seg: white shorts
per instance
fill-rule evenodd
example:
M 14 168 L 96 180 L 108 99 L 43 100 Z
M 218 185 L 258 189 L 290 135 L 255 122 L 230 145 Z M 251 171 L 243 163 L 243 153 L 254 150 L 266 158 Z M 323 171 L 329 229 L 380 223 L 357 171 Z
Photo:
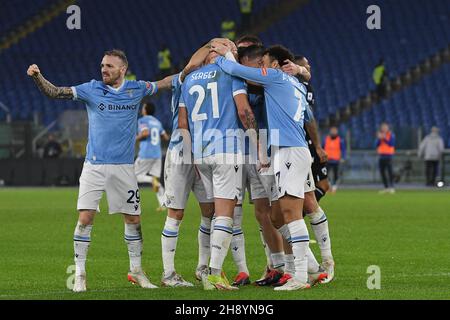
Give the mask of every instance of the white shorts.
M 242 196 L 242 165 L 237 160 L 235 164 L 223 164 L 224 154 L 218 154 L 203 158 L 201 164 L 196 165 L 202 182 L 205 187 L 208 198 L 234 199 L 241 200 Z M 231 161 L 227 161 L 224 163 L 231 163 Z
M 258 171 L 256 165 L 246 164 L 244 170 L 246 173 L 245 175 L 247 179 L 247 187 L 249 191 L 250 197 L 251 200 L 264 199 L 269 199 L 269 201 L 274 201 L 278 199 L 278 193 L 275 187 L 275 180 L 273 175 L 261 175 Z
M 247 169 L 247 165 L 245 164 L 243 165 L 242 166 L 242 184 L 241 195 L 239 199 L 236 204 L 237 205 L 242 205 L 245 198 L 245 193 L 246 189 L 249 193 L 250 191 L 250 187 L 248 179 Z M 251 196 L 250 194 L 250 198 L 251 200 Z
M 184 209 L 186 205 L 191 190 L 193 191 L 199 203 L 210 203 L 214 201 L 207 198 L 205 188 L 198 173 L 197 173 L 193 164 L 182 164 L 182 156 L 180 155 L 178 150 L 173 149 L 167 151 L 165 161 L 164 171 L 165 191 L 164 199 L 166 207 L 173 209 Z
M 118 165 L 110 164 L 92 164 L 85 161 L 79 181 L 80 183 L 77 210 L 95 210 L 99 211 L 99 203 L 104 192 L 106 192 L 109 210 L 109 214 L 118 213 L 122 213 L 132 215 L 141 215 L 140 198 L 139 191 L 133 164 L 122 164 Z
M 260 179 L 263 186 L 265 190 L 267 195 L 269 195 L 269 198 L 268 198 L 270 202 L 277 201 L 279 197 L 278 190 L 276 183 L 275 176 L 273 175 L 274 174 L 270 175 L 259 174 Z
M 161 174 L 161 170 L 162 164 L 161 158 L 149 159 L 145 159 L 137 158 L 135 162 L 135 172 L 136 176 L 145 175 L 149 174 L 150 175 L 157 178 L 160 178 Z
M 285 148 L 275 149 L 273 160 L 276 184 L 278 189 L 279 199 L 285 195 L 289 195 L 304 199 L 305 186 L 308 174 L 311 169 L 312 158 L 308 148 L 298 147 L 283 147 Z
M 304 189 L 304 193 L 312 192 L 316 190 L 315 185 L 314 179 L 311 167 L 309 171 L 309 172 L 305 181 Z

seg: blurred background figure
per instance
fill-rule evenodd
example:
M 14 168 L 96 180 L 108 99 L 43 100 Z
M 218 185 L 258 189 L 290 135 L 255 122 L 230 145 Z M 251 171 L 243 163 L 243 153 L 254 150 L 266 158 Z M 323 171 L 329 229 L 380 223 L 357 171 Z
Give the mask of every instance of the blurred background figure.
M 59 158 L 62 152 L 62 148 L 60 143 L 58 142 L 53 134 L 49 134 L 48 136 L 48 140 L 44 147 L 43 157 L 46 158 Z
M 156 194 L 159 204 L 157 211 L 161 211 L 165 210 L 164 203 L 164 194 L 165 190 L 160 182 L 162 166 L 162 160 L 161 137 L 165 141 L 169 141 L 170 137 L 166 132 L 161 122 L 154 116 L 155 106 L 149 99 L 143 99 L 142 104 L 141 117 L 138 121 L 138 133 L 136 137 L 136 141 L 139 142 L 139 153 L 134 165 L 138 183 L 148 183 L 152 185 L 152 189 Z
M 172 67 L 172 62 L 171 53 L 167 45 L 163 44 L 160 49 L 158 53 L 158 62 L 159 74 L 159 78 L 163 78 L 169 75 L 171 71 Z
M 334 126 L 330 128 L 329 134 L 326 137 L 324 143 L 324 149 L 328 156 L 327 170 L 329 175 L 333 172 L 333 176 L 331 179 L 331 194 L 336 192 L 339 179 L 339 164 L 345 161 L 346 153 L 346 146 L 345 139 L 339 136 L 338 128 Z
M 376 86 L 376 90 L 379 98 L 384 98 L 386 95 L 386 91 L 387 73 L 386 68 L 384 64 L 384 60 L 382 58 L 380 61 L 375 67 L 373 71 L 373 80 Z
M 131 81 L 135 81 L 137 78 L 135 74 L 130 70 L 132 69 L 128 69 L 125 76 L 125 79 Z
M 252 8 L 253 0 L 239 0 L 239 4 L 241 16 L 241 30 L 246 30 L 250 27 L 251 23 L 252 13 Z
M 435 186 L 437 174 L 438 174 L 439 161 L 441 160 L 444 149 L 444 142 L 442 138 L 439 134 L 439 128 L 433 126 L 430 133 L 424 138 L 420 144 L 418 152 L 418 156 L 424 159 L 425 163 L 426 179 L 426 186 Z
M 377 153 L 379 157 L 379 168 L 382 179 L 384 186 L 384 190 L 381 190 L 380 193 L 395 193 L 393 178 L 393 171 L 392 160 L 395 153 L 395 135 L 391 132 L 388 123 L 382 123 L 379 130 L 377 134 L 377 138 L 376 143 Z
M 235 40 L 236 36 L 236 25 L 235 21 L 229 18 L 226 18 L 226 19 L 222 21 L 221 28 L 221 35 L 223 38 L 227 38 L 233 41 Z

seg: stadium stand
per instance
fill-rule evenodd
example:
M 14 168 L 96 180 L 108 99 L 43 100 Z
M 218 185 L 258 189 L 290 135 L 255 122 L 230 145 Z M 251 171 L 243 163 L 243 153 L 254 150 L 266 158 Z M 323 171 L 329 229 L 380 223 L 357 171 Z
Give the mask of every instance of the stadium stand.
M 265 43 L 280 42 L 309 58 L 313 68 L 313 76 L 312 83 L 316 90 L 318 108 L 316 114 L 319 120 L 334 112 L 338 108 L 364 95 L 374 87 L 371 77 L 373 69 L 380 59 L 384 58 L 390 78 L 399 75 L 434 53 L 450 44 L 450 13 L 448 2 L 444 0 L 431 0 L 426 2 L 414 0 L 377 1 L 382 13 L 382 30 L 370 30 L 366 28 L 366 8 L 374 2 L 345 0 L 340 1 L 324 0 L 315 0 L 300 8 L 265 32 L 262 37 Z
M 398 127 L 422 127 L 424 132 L 428 132 L 432 126 L 438 126 L 441 130 L 441 136 L 447 137 L 446 144 L 450 147 L 450 64 L 446 63 L 441 69 L 426 77 L 419 82 L 393 95 L 391 99 L 383 101 L 372 108 L 351 119 L 348 126 L 351 130 L 353 136 L 359 139 L 352 139 L 354 148 L 363 149 L 373 148 L 375 132 L 381 122 L 386 121 Z
M 160 43 L 169 43 L 174 63 L 181 62 L 191 55 L 193 51 L 203 43 L 219 34 L 221 21 L 225 13 L 235 17 L 239 21 L 239 8 L 236 2 L 220 2 L 195 0 L 191 1 L 192 6 L 179 8 L 176 0 L 153 2 L 142 0 L 135 0 L 132 6 L 128 6 L 126 2 L 114 0 L 108 2 L 108 6 L 104 6 L 102 0 L 80 0 L 76 2 L 82 9 L 82 31 L 68 31 L 66 27 L 67 15 L 61 15 L 14 46 L 1 53 L 0 65 L 6 73 L 14 76 L 0 80 L 0 100 L 12 109 L 12 120 L 31 120 L 35 112 L 40 113 L 42 122 L 47 125 L 57 118 L 60 113 L 67 109 L 84 109 L 81 104 L 64 101 L 52 101 L 42 96 L 27 77 L 24 71 L 30 63 L 37 63 L 48 78 L 57 85 L 77 84 L 99 76 L 99 62 L 104 50 L 117 47 L 126 51 L 130 62 L 130 66 L 138 79 L 157 80 L 152 78 L 157 72 L 157 53 Z M 157 110 L 156 114 L 162 121 L 165 128 L 170 129 L 170 121 L 169 94 L 160 94 L 157 99 L 156 104 L 164 107 Z M 255 1 L 255 12 L 259 11 L 272 0 Z M 30 94 L 17 96 L 18 89 Z M 203 23 L 192 23 L 193 18 Z M 0 120 L 5 118 L 4 113 L 0 113 Z M 179 24 L 168 23 L 178 20 Z M 119 28 L 126 32 L 116 32 Z
M 48 78 L 57 85 L 73 85 L 99 76 L 99 61 L 105 48 L 119 47 L 127 52 L 131 68 L 139 79 L 152 79 L 157 72 L 156 54 L 161 43 L 168 43 L 175 65 L 181 63 L 202 43 L 219 34 L 221 22 L 225 15 L 231 16 L 239 23 L 239 9 L 235 1 L 211 1 L 191 0 L 191 6 L 180 9 L 174 0 L 156 2 L 133 0 L 133 6 L 128 6 L 126 2 L 114 0 L 104 7 L 102 0 L 77 0 L 77 4 L 82 8 L 82 31 L 67 31 L 66 24 L 67 14 L 60 15 L 15 45 L 0 53 L 0 66 L 7 76 L 0 79 L 0 101 L 12 108 L 12 120 L 32 120 L 34 114 L 40 114 L 42 123 L 49 124 L 65 110 L 80 110 L 85 107 L 78 103 L 49 100 L 40 94 L 24 72 L 30 63 L 37 63 Z M 373 89 L 372 70 L 380 58 L 384 58 L 390 78 L 401 74 L 421 61 L 450 44 L 450 12 L 447 0 L 430 0 L 425 2 L 418 0 L 376 1 L 382 11 L 382 29 L 373 31 L 366 29 L 366 8 L 373 3 L 367 0 L 357 1 L 313 0 L 295 10 L 260 35 L 266 44 L 281 43 L 308 57 L 313 67 L 313 84 L 316 90 L 317 102 L 316 117 L 321 120 Z M 423 125 L 425 129 L 434 124 L 438 124 L 446 135 L 450 132 L 448 96 L 448 65 L 430 76 L 351 120 L 348 126 L 359 138 L 354 147 L 370 147 L 369 138 L 363 134 L 368 127 L 372 131 L 379 120 L 387 120 L 400 125 L 405 124 Z M 46 5 L 55 3 L 49 0 L 40 0 L 27 7 L 26 12 L 6 22 L 4 28 L 9 29 L 18 25 Z M 166 129 L 170 129 L 170 94 L 156 96 L 156 103 L 159 107 L 156 113 Z M 283 1 L 277 0 L 255 0 L 254 13 L 263 10 L 265 6 Z M 5 114 L 0 111 L 0 120 L 5 119 Z M 436 90 L 441 90 L 442 94 L 434 94 Z M 168 21 L 179 21 L 175 25 Z M 425 102 L 427 109 L 422 108 Z
M 22 25 L 26 21 L 31 18 L 35 15 L 41 10 L 48 7 L 56 2 L 55 0 L 41 0 L 37 1 L 21 0 L 6 0 L 1 2 L 0 19 L 0 39 L 7 33 Z

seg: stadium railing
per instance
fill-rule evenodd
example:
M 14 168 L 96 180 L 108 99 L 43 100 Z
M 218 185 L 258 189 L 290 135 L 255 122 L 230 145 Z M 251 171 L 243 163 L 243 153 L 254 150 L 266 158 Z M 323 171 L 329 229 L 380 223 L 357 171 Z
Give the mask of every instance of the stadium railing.
M 382 184 L 378 166 L 378 156 L 375 150 L 351 150 L 348 154 L 346 161 L 341 165 L 340 172 L 340 184 Z M 398 150 L 393 159 L 394 179 L 395 183 L 406 184 L 425 184 L 425 169 L 424 160 L 418 157 L 417 153 L 417 149 L 412 149 L 408 150 Z M 440 174 L 438 174 L 438 180 L 450 182 L 450 149 L 446 149 L 440 162 Z

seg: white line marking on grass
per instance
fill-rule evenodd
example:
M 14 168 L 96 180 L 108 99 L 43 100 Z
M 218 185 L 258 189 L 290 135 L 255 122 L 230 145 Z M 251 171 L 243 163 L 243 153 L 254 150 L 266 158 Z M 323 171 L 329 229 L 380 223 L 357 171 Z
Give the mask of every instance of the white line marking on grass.
M 81 296 L 87 293 L 96 293 L 117 292 L 133 290 L 136 290 L 136 288 L 118 288 L 114 289 L 108 289 L 88 290 L 87 292 L 83 293 L 73 293 L 75 292 L 69 290 L 61 291 L 46 291 L 35 293 L 14 294 L 10 294 L 0 295 L 0 298 L 15 297 L 39 296 L 51 295 L 56 294 L 54 295 L 69 294 L 77 295 Z
M 437 273 L 417 274 L 397 274 L 391 275 L 393 274 L 387 275 L 383 275 L 383 278 L 388 278 L 392 279 L 399 278 L 412 278 L 431 277 L 450 277 L 450 272 L 444 273 L 446 272 L 440 272 L 442 273 Z M 341 276 L 340 277 L 338 273 L 339 279 L 354 278 L 354 276 L 351 277 Z
M 69 290 L 59 291 L 46 291 L 34 293 L 12 294 L 6 294 L 0 295 L 0 298 L 27 297 L 35 296 L 34 297 L 49 295 L 57 295 L 70 294 L 81 297 L 86 294 L 93 293 L 121 292 L 135 290 L 140 288 L 125 288 L 121 288 L 101 289 L 93 290 L 89 290 L 84 293 L 75 293 Z M 415 274 L 403 274 L 383 276 L 383 278 L 388 278 L 409 277 L 413 278 L 428 277 L 450 277 L 450 272 L 441 272 L 439 273 Z M 339 276 L 339 273 L 336 278 L 340 280 L 348 278 L 354 279 L 354 276 L 350 277 Z M 151 289 L 150 291 L 158 291 L 160 290 Z M 161 289 L 165 288 L 158 288 Z

